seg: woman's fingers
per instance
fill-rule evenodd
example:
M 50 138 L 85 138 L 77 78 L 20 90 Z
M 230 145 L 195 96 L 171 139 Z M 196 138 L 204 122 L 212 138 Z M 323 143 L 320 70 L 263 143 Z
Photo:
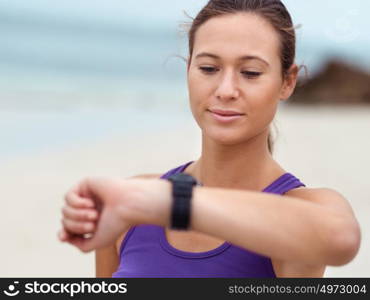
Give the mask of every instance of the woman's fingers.
M 92 239 L 93 235 L 90 234 L 78 235 L 71 234 L 66 231 L 62 228 L 58 233 L 58 237 L 61 242 L 67 242 L 77 247 L 83 252 L 88 252 L 92 250 L 94 249 L 91 247 L 86 247 L 89 245 L 85 245 Z
M 69 238 L 69 234 L 63 229 L 65 228 L 63 228 L 59 230 L 58 235 L 59 240 L 63 242 L 67 241 Z
M 93 233 L 96 228 L 96 224 L 93 222 L 82 222 L 76 221 L 69 219 L 64 218 L 63 220 L 62 218 L 62 223 L 64 227 L 64 231 L 67 233 L 72 234 L 82 235 L 85 234 Z M 62 233 L 62 238 L 65 237 L 65 233 Z
M 80 249 L 82 252 L 86 253 L 91 251 L 94 250 L 94 246 L 92 242 L 94 238 L 90 237 L 86 238 L 87 237 L 79 236 L 73 236 L 68 242 L 73 245 Z
M 83 236 L 94 232 L 96 228 L 96 222 L 98 218 L 98 213 L 95 207 L 93 200 L 86 198 L 80 197 L 77 192 L 76 187 L 68 192 L 65 196 L 65 204 L 62 210 L 62 216 L 63 214 L 62 223 L 63 227 L 58 234 L 58 238 L 62 241 L 70 242 L 76 240 L 79 236 Z
M 66 205 L 62 208 L 62 213 L 64 218 L 70 219 L 76 221 L 96 221 L 98 216 L 98 212 L 94 209 L 90 209 L 82 208 L 77 209 L 73 207 Z
M 75 191 L 76 190 L 70 190 L 65 196 L 65 201 L 68 206 L 70 206 L 78 208 L 93 208 L 95 205 L 93 200 L 88 198 L 84 198 L 79 196 L 78 195 Z

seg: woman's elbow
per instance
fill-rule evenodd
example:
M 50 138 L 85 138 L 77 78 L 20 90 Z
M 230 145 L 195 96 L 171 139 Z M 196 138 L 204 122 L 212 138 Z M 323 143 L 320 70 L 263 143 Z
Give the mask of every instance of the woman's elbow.
M 358 252 L 360 247 L 361 239 L 361 231 L 358 223 L 355 219 L 345 225 L 337 228 L 336 233 L 332 233 L 332 236 L 330 240 L 330 250 L 328 254 L 328 265 L 335 266 L 342 266 L 349 263 L 354 259 Z

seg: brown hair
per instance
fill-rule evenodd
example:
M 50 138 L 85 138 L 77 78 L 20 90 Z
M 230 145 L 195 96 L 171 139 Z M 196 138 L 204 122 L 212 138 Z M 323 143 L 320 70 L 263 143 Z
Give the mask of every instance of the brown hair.
M 188 32 L 189 52 L 189 64 L 192 57 L 196 32 L 202 24 L 203 24 L 211 18 L 228 14 L 233 14 L 243 12 L 253 13 L 262 17 L 269 22 L 275 29 L 279 35 L 280 39 L 280 55 L 282 67 L 282 77 L 285 78 L 288 74 L 288 72 L 295 60 L 296 44 L 296 40 L 295 29 L 293 25 L 292 19 L 284 4 L 279 0 L 210 0 L 194 19 Z M 268 149 L 272 155 L 273 150 L 273 142 L 271 133 L 270 131 L 268 138 Z

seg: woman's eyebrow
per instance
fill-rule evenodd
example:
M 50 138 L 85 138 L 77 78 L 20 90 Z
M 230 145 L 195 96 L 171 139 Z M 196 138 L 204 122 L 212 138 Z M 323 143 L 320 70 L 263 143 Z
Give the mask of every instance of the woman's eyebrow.
M 269 63 L 265 60 L 260 57 L 252 55 L 246 55 L 241 57 L 237 59 L 240 60 L 258 60 L 262 62 L 268 66 L 269 66 Z M 212 59 L 220 60 L 220 57 L 214 54 L 209 53 L 205 52 L 203 52 L 196 55 L 196 58 L 207 57 L 214 58 Z

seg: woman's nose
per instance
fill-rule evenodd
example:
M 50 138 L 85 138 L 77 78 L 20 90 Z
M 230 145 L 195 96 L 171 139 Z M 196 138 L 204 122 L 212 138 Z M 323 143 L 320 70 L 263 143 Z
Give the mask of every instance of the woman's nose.
M 239 92 L 236 80 L 231 72 L 229 72 L 224 74 L 219 82 L 219 85 L 216 90 L 216 97 L 221 100 L 228 100 L 237 99 L 239 96 Z

